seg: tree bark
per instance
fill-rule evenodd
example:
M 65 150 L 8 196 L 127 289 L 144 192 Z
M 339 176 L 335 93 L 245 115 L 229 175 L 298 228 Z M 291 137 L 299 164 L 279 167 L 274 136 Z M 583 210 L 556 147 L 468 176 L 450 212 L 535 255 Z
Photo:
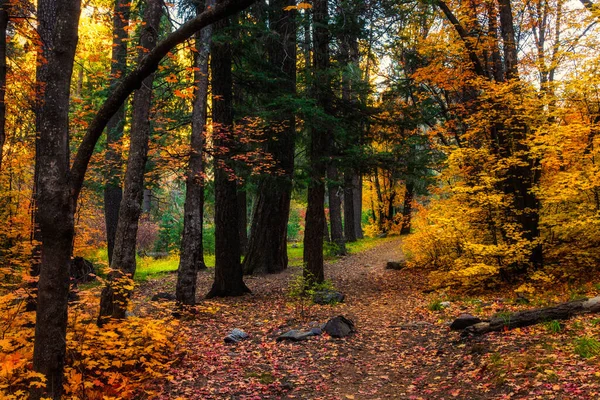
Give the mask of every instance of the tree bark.
M 6 106 L 5 101 L 7 66 L 7 30 L 9 19 L 9 10 L 10 4 L 8 0 L 1 0 L 0 3 L 0 171 L 2 171 L 3 159 L 3 150 L 6 139 Z
M 239 217 L 237 197 L 237 185 L 234 166 L 231 158 L 235 153 L 236 147 L 233 129 L 232 86 L 232 56 L 230 44 L 223 40 L 213 41 L 211 51 L 213 140 L 215 150 L 214 154 L 215 184 L 215 275 L 212 287 L 206 298 L 233 296 L 239 296 L 250 291 L 243 281 L 243 272 L 240 260 L 241 254 L 239 228 Z M 215 35 L 225 33 L 229 24 L 228 20 L 222 20 L 213 25 Z
M 41 257 L 41 270 L 39 279 L 33 363 L 34 370 L 45 375 L 47 380 L 45 389 L 32 389 L 30 398 L 36 400 L 43 396 L 59 400 L 63 391 L 63 370 L 66 348 L 67 302 L 69 287 L 69 268 L 74 230 L 74 218 L 75 204 L 70 192 L 69 169 L 69 93 L 75 53 L 78 40 L 78 25 L 80 6 L 80 0 L 39 0 L 37 20 L 41 46 L 40 61 L 36 73 L 38 104 L 36 115 L 36 162 L 39 166 L 38 193 L 38 214 L 42 240 Z
M 331 133 L 325 123 L 321 122 L 318 126 L 311 127 L 310 136 L 309 155 L 311 167 L 308 191 L 308 204 L 306 214 L 304 245 L 304 278 L 319 283 L 324 280 L 323 251 L 323 227 L 325 223 L 324 203 L 325 193 L 325 181 L 326 165 L 325 160 L 328 138 Z M 314 63 L 315 85 L 314 89 L 316 102 L 326 114 L 332 115 L 332 104 L 331 87 L 328 76 L 329 59 L 328 0 L 314 0 L 313 5 L 313 17 Z
M 186 185 L 186 197 L 184 207 L 184 227 L 182 239 L 176 290 L 176 299 L 180 304 L 194 306 L 196 297 L 197 272 L 206 268 L 203 255 L 204 183 L 204 153 L 207 110 L 207 100 L 209 81 L 209 64 L 210 46 L 212 35 L 212 26 L 208 26 L 196 34 L 196 48 L 197 52 L 196 65 L 198 69 L 195 73 L 196 91 L 192 114 L 191 150 Z M 207 0 L 206 7 L 214 7 L 214 0 Z
M 282 126 L 280 130 L 271 132 L 265 150 L 272 155 L 278 169 L 274 174 L 265 175 L 260 178 L 255 206 L 253 213 L 251 229 L 247 252 L 244 262 L 244 270 L 245 274 L 262 273 L 278 273 L 288 267 L 287 242 L 287 224 L 289 216 L 294 163 L 295 117 L 293 111 L 280 108 L 272 111 L 279 114 L 274 123 L 275 126 Z M 267 49 L 269 60 L 273 67 L 274 79 L 280 82 L 279 89 L 283 91 L 283 95 L 293 96 L 296 92 L 296 11 L 284 11 L 285 7 L 295 5 L 296 0 L 277 0 L 271 2 L 269 9 L 269 19 L 272 32 Z
M 240 245 L 240 251 L 242 256 L 246 254 L 248 243 L 248 223 L 247 210 L 248 206 L 247 193 L 243 185 L 239 183 L 237 190 L 237 198 L 238 220 L 238 226 Z
M 533 325 L 544 322 L 555 320 L 563 320 L 568 319 L 576 315 L 600 312 L 600 296 L 593 298 L 568 302 L 555 306 L 517 312 L 503 317 L 494 317 L 489 321 L 483 322 L 467 327 L 463 332 L 467 334 L 479 335 L 495 331 L 503 331 Z
M 106 147 L 105 160 L 107 168 L 105 172 L 104 209 L 109 266 L 111 264 L 119 216 L 120 205 L 123 197 L 121 173 L 121 168 L 123 164 L 122 154 L 119 147 L 123 134 L 125 122 L 125 105 L 123 104 L 109 121 L 106 127 Z M 114 88 L 125 74 L 127 67 L 127 43 L 128 33 L 126 29 L 129 23 L 130 11 L 130 0 L 115 0 L 113 12 L 113 33 L 111 75 L 111 87 Z
M 336 251 L 337 255 L 345 255 L 346 253 L 344 234 L 344 230 L 342 222 L 342 202 L 341 198 L 342 192 L 342 187 L 339 181 L 340 179 L 339 173 L 337 167 L 331 164 L 327 167 L 328 187 L 329 211 L 331 231 L 331 241 L 337 246 Z
M 362 176 L 358 173 L 352 177 L 353 183 L 353 198 L 354 219 L 356 239 L 360 239 L 364 238 L 362 227 Z
M 354 171 L 348 169 L 344 175 L 344 231 L 347 242 L 354 242 L 357 240 L 356 227 L 356 223 L 355 219 L 356 215 L 354 202 L 355 198 L 354 175 Z
M 109 275 L 107 285 L 102 291 L 98 324 L 103 324 L 108 318 L 124 319 L 131 292 L 129 280 L 133 279 L 136 268 L 136 242 L 139 218 L 141 214 L 144 189 L 144 175 L 147 158 L 150 132 L 150 112 L 152 104 L 152 90 L 154 75 L 150 74 L 143 82 L 141 88 L 136 91 L 133 101 L 133 113 L 130 140 L 129 154 L 125 179 L 124 194 L 120 206 L 114 251 L 111 264 L 111 271 Z M 162 2 L 158 0 L 147 0 L 143 21 L 143 28 L 141 32 L 139 58 L 140 60 L 156 45 L 162 12 Z
M 403 203 L 402 218 L 402 224 L 400 234 L 402 235 L 409 234 L 411 229 L 412 202 L 414 198 L 414 184 L 410 182 L 406 183 L 405 194 Z

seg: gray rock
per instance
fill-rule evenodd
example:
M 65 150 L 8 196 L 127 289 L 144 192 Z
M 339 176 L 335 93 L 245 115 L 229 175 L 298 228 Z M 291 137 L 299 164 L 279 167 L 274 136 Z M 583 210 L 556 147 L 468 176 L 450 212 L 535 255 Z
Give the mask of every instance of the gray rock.
M 322 335 L 323 331 L 322 329 L 318 327 L 315 327 L 310 329 L 310 333 L 311 331 L 315 337 L 316 336 Z
M 241 341 L 242 340 L 249 338 L 249 335 L 240 329 L 234 328 L 224 339 L 225 343 L 237 343 Z
M 283 341 L 285 340 L 298 342 L 296 341 L 302 341 L 308 339 L 309 337 L 316 336 L 312 329 L 310 331 L 292 330 L 289 331 L 282 334 L 277 337 L 276 341 Z
M 463 330 L 468 327 L 476 324 L 481 322 L 481 319 L 476 317 L 469 314 L 461 314 L 459 317 L 454 320 L 450 326 L 451 331 L 452 330 Z
M 441 307 L 446 308 L 450 307 L 451 303 L 448 301 L 443 301 L 445 302 L 441 302 L 440 305 Z
M 329 291 L 325 290 L 323 291 L 318 291 L 314 293 L 312 299 L 314 303 L 322 305 L 332 304 L 339 303 L 343 302 L 346 296 L 340 292 L 336 291 Z
M 342 316 L 338 316 L 329 320 L 326 324 L 323 330 L 328 334 L 333 337 L 338 338 L 342 338 L 356 332 L 354 322 Z
M 387 264 L 386 265 L 386 269 L 397 270 L 401 270 L 405 267 L 405 263 L 404 261 L 400 261 L 388 260 Z

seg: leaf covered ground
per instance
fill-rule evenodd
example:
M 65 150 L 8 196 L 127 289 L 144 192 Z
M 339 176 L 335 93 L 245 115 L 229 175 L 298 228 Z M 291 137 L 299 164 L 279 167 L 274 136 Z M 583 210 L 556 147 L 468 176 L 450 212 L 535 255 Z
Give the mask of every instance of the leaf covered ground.
M 324 306 L 300 304 L 288 296 L 289 283 L 301 272 L 301 267 L 292 267 L 282 274 L 245 278 L 253 293 L 242 297 L 207 301 L 200 299 L 196 314 L 182 314 L 180 334 L 185 344 L 172 356 L 179 359 L 170 370 L 170 381 L 161 388 L 164 399 L 447 399 L 455 398 L 464 399 L 595 399 L 600 397 L 600 366 L 596 339 L 600 339 L 600 320 L 591 315 L 573 319 L 562 325 L 549 323 L 503 333 L 493 333 L 477 338 L 462 338 L 460 334 L 449 330 L 448 323 L 461 313 L 468 312 L 485 318 L 497 313 L 532 307 L 517 304 L 506 294 L 503 298 L 497 293 L 475 298 L 451 297 L 442 293 L 424 294 L 427 284 L 427 272 L 416 268 L 397 271 L 385 269 L 386 261 L 401 259 L 400 238 L 383 239 L 375 248 L 328 263 L 325 276 L 347 297 L 344 303 Z M 289 329 L 306 328 L 341 313 L 355 321 L 358 333 L 345 339 L 334 339 L 324 335 L 297 343 L 275 342 L 276 335 Z M 167 275 L 144 283 L 137 295 L 138 304 L 146 304 L 135 312 L 151 312 L 156 303 L 146 301 L 156 292 L 173 290 L 175 276 Z M 235 344 L 225 344 L 222 339 L 234 328 L 239 328 L 251 335 L 248 340 Z M 198 294 L 208 293 L 212 278 L 210 270 L 199 273 Z M 431 306 L 441 299 L 451 301 L 447 308 Z

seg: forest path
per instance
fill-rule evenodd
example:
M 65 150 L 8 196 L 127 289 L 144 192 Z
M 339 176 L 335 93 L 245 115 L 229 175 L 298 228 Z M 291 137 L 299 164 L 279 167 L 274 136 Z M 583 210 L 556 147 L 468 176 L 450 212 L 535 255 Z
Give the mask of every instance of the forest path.
M 241 297 L 199 301 L 197 315 L 184 315 L 181 321 L 185 355 L 172 369 L 173 380 L 162 389 L 165 399 L 365 399 L 502 399 L 506 398 L 575 399 L 598 399 L 598 367 L 566 355 L 563 349 L 556 348 L 557 338 L 547 336 L 541 326 L 535 331 L 489 334 L 480 338 L 462 339 L 458 333 L 448 331 L 447 323 L 462 312 L 474 312 L 476 307 L 488 315 L 505 307 L 504 300 L 487 297 L 480 300 L 454 299 L 448 308 L 440 311 L 429 311 L 428 306 L 435 296 L 422 293 L 427 287 L 426 271 L 416 268 L 397 271 L 385 269 L 386 261 L 402 259 L 401 238 L 384 238 L 375 248 L 327 263 L 325 274 L 346 297 L 345 303 L 328 306 L 312 305 L 301 314 L 297 303 L 288 297 L 289 285 L 301 272 L 301 267 L 291 267 L 281 274 L 244 278 L 253 293 Z M 323 335 L 295 343 L 274 341 L 278 335 L 291 329 L 306 329 L 313 323 L 322 323 L 337 315 L 344 315 L 354 320 L 358 332 L 342 340 Z M 137 296 L 146 298 L 151 293 L 174 290 L 174 275 L 147 283 Z M 225 344 L 222 339 L 234 328 L 240 328 L 251 336 L 238 344 Z M 206 293 L 212 284 L 212 270 L 199 273 L 198 295 Z M 562 348 L 572 342 L 572 336 L 564 335 Z

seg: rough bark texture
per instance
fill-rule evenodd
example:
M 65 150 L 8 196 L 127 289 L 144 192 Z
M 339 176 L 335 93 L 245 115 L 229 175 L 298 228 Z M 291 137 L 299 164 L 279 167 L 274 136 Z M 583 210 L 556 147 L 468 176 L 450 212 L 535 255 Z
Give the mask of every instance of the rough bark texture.
M 39 279 L 33 363 L 34 370 L 45 375 L 47 379 L 46 389 L 33 389 L 29 398 L 38 399 L 42 396 L 60 400 L 63 389 L 63 370 L 66 346 L 67 304 L 69 288 L 69 269 L 74 231 L 74 217 L 75 205 L 70 193 L 69 170 L 69 93 L 74 57 L 78 39 L 78 23 L 80 8 L 80 0 L 38 0 L 38 30 L 42 44 L 41 55 L 43 61 L 39 65 L 36 72 L 39 103 L 36 114 L 37 148 L 36 162 L 39 166 L 38 193 L 38 211 L 37 215 L 42 237 L 41 270 Z
M 304 274 L 305 278 L 320 282 L 324 281 L 323 256 L 323 227 L 325 223 L 324 205 L 326 164 L 324 160 L 328 139 L 330 133 L 324 123 L 311 127 L 309 154 L 311 167 L 310 174 L 310 181 L 308 189 L 308 204 L 306 214 L 304 245 L 304 261 L 305 265 Z M 314 91 L 317 102 L 327 114 L 331 114 L 331 100 L 329 79 L 327 77 L 329 66 L 329 57 L 328 4 L 328 0 L 315 0 L 313 4 L 314 71 L 315 75 L 315 84 Z
M 262 273 L 274 273 L 282 271 L 288 267 L 287 244 L 287 223 L 289 217 L 294 157 L 295 119 L 293 111 L 285 110 L 272 110 L 279 112 L 279 118 L 275 124 L 283 126 L 279 132 L 272 132 L 265 150 L 273 156 L 279 170 L 276 174 L 262 176 L 259 182 L 247 252 L 244 262 L 244 270 L 245 274 Z M 274 77 L 285 94 L 294 95 L 296 90 L 296 13 L 292 11 L 284 11 L 285 6 L 295 6 L 296 0 L 277 0 L 272 2 L 268 12 L 272 33 L 267 49 L 270 63 L 273 67 Z
M 107 169 L 105 173 L 104 206 L 108 259 L 111 264 L 119 216 L 119 209 L 123 194 L 122 190 L 121 169 L 123 163 L 122 154 L 119 147 L 123 134 L 125 122 L 125 107 L 123 104 L 109 121 L 106 127 L 106 149 L 105 158 Z M 127 42 L 128 34 L 126 28 L 129 22 L 131 1 L 127 0 L 115 0 L 113 12 L 113 33 L 111 75 L 111 87 L 115 87 L 126 72 L 127 66 Z
M 345 256 L 346 252 L 344 234 L 344 230 L 342 222 L 342 200 L 343 190 L 340 181 L 340 175 L 336 166 L 332 165 L 327 166 L 328 188 L 329 211 L 331 231 L 331 240 L 336 246 L 336 254 Z
M 354 201 L 355 200 L 354 171 L 348 170 L 344 175 L 344 231 L 347 242 L 353 242 L 357 240 L 356 225 L 355 217 L 356 217 Z
M 210 45 L 212 36 L 212 26 L 208 26 L 196 34 L 196 47 L 197 53 L 196 66 L 198 70 L 195 73 L 196 91 L 192 114 L 191 152 L 186 183 L 186 197 L 184 207 L 184 224 L 176 289 L 176 298 L 179 303 L 185 305 L 195 305 L 197 272 L 206 268 L 203 255 L 204 161 L 205 129 L 207 113 L 207 98 L 209 82 L 208 74 L 209 66 Z M 208 0 L 205 5 L 210 8 L 214 5 L 214 0 Z
M 0 3 L 0 171 L 2 171 L 3 151 L 4 145 L 6 138 L 5 128 L 6 122 L 6 113 L 5 96 L 6 88 L 7 60 L 7 52 L 6 31 L 8 26 L 9 16 L 8 10 L 9 4 L 8 0 L 1 0 Z
M 363 189 L 362 182 L 362 178 L 360 174 L 355 174 L 353 177 L 354 190 L 353 191 L 354 200 L 353 204 L 354 210 L 354 215 L 355 233 L 358 240 L 364 238 L 362 227 L 362 195 Z
M 102 292 L 98 323 L 102 324 L 106 318 L 124 319 L 131 290 L 125 288 L 127 279 L 132 279 L 136 269 L 136 240 L 144 190 L 144 175 L 148 151 L 148 144 L 150 133 L 150 113 L 152 102 L 152 90 L 154 75 L 150 74 L 144 81 L 140 89 L 135 92 L 133 103 L 133 113 L 130 140 L 129 154 L 126 173 L 123 198 L 120 204 L 119 216 L 112 260 L 110 265 L 112 270 L 109 276 L 108 282 Z M 162 2 L 158 0 L 148 0 L 144 14 L 144 26 L 141 33 L 139 58 L 140 60 L 156 45 L 162 12 Z
M 248 223 L 247 208 L 248 206 L 247 193 L 243 186 L 244 185 L 238 185 L 237 196 L 238 222 L 238 226 L 240 245 L 240 249 L 241 255 L 245 255 L 247 250 L 248 242 Z
M 213 285 L 206 297 L 238 296 L 250 291 L 243 282 L 243 272 L 240 259 L 241 255 L 239 229 L 239 218 L 237 198 L 237 185 L 235 175 L 235 169 L 231 159 L 236 147 L 233 129 L 232 88 L 232 61 L 231 46 L 225 41 L 213 41 L 211 50 L 213 140 L 215 151 L 214 157 L 215 177 L 215 276 Z M 230 24 L 226 19 L 214 24 L 214 34 L 222 34 Z
M 600 312 L 600 296 L 588 299 L 580 300 L 563 303 L 553 307 L 548 307 L 518 312 L 504 317 L 497 317 L 493 318 L 489 321 L 481 322 L 466 328 L 464 333 L 479 335 L 494 331 L 502 331 L 506 329 L 511 329 L 528 326 L 548 321 L 568 319 L 576 315 Z

